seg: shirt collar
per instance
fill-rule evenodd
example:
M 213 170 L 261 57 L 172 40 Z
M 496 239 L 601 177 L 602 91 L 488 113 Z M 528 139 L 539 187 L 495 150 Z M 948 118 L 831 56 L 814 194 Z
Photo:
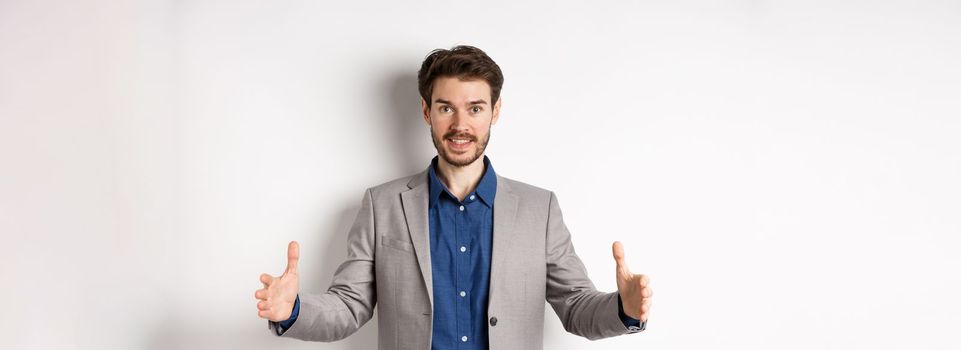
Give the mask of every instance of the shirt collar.
M 496 191 L 497 181 L 495 172 L 488 157 L 485 155 L 483 159 L 485 167 L 484 173 L 475 190 L 476 194 L 480 197 L 481 201 L 489 207 L 493 206 Z M 432 160 L 429 169 L 429 207 L 432 207 L 437 201 L 442 193 L 447 192 L 453 198 L 455 197 L 447 191 L 446 187 L 439 179 L 437 175 L 436 170 L 438 159 L 436 155 Z

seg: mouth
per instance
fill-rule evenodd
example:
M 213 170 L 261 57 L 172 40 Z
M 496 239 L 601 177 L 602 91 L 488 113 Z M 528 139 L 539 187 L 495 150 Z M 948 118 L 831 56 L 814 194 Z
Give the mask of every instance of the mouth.
M 445 139 L 445 141 L 450 148 L 456 150 L 465 150 L 472 146 L 474 142 L 471 138 L 463 138 L 453 137 Z

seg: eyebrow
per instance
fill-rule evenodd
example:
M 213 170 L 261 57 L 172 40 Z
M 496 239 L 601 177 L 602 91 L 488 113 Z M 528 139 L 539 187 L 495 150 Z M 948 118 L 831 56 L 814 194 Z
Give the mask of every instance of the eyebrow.
M 483 100 L 474 100 L 468 102 L 468 105 L 475 105 L 488 104 L 487 101 Z M 440 103 L 444 104 L 453 105 L 454 104 L 449 101 L 444 99 L 436 99 L 435 98 L 434 103 Z

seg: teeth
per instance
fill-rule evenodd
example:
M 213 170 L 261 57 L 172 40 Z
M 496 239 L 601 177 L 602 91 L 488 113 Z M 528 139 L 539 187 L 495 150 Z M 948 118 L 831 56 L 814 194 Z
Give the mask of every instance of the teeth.
M 464 144 L 469 142 L 469 140 L 451 139 L 451 141 L 457 144 Z

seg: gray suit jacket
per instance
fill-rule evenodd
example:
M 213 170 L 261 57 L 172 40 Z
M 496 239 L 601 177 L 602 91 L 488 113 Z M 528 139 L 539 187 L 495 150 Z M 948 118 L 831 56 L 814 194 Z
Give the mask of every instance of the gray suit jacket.
M 379 315 L 379 349 L 412 349 L 427 350 L 431 348 L 433 294 L 428 222 L 428 175 L 426 171 L 370 188 L 365 193 L 359 213 L 349 232 L 347 258 L 336 271 L 332 284 L 325 293 L 301 293 L 299 319 L 281 336 L 314 341 L 336 341 L 353 334 L 371 318 L 376 304 Z M 556 198 L 552 192 L 497 175 L 497 190 L 493 210 L 493 241 L 488 309 L 490 349 L 542 349 L 545 300 L 551 305 L 567 331 L 593 340 L 629 333 L 618 315 L 617 292 L 605 293 L 596 290 L 574 249 Z

